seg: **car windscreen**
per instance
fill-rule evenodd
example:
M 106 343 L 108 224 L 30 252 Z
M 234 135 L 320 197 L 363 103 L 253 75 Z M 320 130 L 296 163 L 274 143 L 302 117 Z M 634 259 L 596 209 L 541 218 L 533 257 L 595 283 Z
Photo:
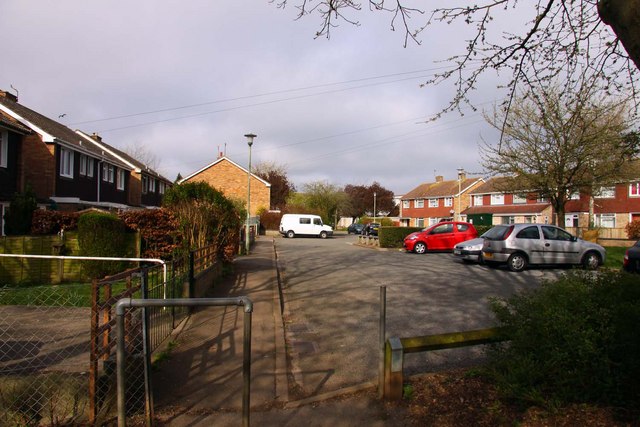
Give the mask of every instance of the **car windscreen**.
M 503 240 L 504 237 L 509 228 L 508 226 L 496 226 L 489 230 L 485 233 L 483 235 L 484 238 L 490 240 Z

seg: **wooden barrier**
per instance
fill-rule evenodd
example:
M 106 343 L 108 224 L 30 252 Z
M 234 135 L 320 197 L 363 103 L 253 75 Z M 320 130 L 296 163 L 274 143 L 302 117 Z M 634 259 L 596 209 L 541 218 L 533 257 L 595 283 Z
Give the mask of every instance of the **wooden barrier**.
M 385 352 L 385 365 L 384 398 L 390 400 L 398 400 L 402 398 L 404 378 L 403 373 L 404 354 L 455 348 L 499 342 L 505 339 L 501 337 L 499 328 L 485 329 L 424 336 L 404 338 L 391 337 L 387 340 Z

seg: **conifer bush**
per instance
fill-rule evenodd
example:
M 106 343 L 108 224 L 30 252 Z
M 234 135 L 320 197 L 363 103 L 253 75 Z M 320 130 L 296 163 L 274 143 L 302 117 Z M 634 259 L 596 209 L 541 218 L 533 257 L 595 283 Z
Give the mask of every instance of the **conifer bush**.
M 132 236 L 127 233 L 125 223 L 115 215 L 104 212 L 89 212 L 80 216 L 78 220 L 78 242 L 81 256 L 104 257 L 133 257 Z M 83 261 L 83 266 L 87 275 L 92 278 L 101 278 L 125 270 L 128 264 L 127 262 L 107 261 Z

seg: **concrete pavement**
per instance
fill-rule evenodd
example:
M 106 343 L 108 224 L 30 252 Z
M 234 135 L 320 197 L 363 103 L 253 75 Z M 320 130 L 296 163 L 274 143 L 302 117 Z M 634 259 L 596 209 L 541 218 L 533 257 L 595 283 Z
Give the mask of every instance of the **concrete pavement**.
M 214 284 L 211 297 L 247 296 L 253 301 L 251 371 L 251 425 L 272 426 L 337 426 L 361 423 L 372 426 L 397 425 L 394 419 L 389 419 L 383 404 L 377 400 L 374 384 L 367 384 L 299 401 L 289 401 L 287 359 L 273 237 L 259 237 L 248 256 L 238 257 L 233 264 L 233 273 Z M 242 426 L 242 367 L 243 307 L 210 307 L 194 313 L 174 340 L 176 344 L 169 359 L 161 363 L 159 370 L 154 373 L 153 384 L 157 424 L 169 426 Z

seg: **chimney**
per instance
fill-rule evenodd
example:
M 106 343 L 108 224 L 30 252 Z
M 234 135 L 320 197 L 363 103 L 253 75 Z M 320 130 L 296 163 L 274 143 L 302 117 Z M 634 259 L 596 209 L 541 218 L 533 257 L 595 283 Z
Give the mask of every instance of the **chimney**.
M 4 91 L 0 90 L 0 97 L 6 98 L 12 101 L 17 103 L 18 101 L 18 97 L 15 95 L 11 93 Z
M 466 178 L 466 174 L 465 172 L 461 172 L 459 175 L 459 179 L 462 181 L 464 181 Z
M 437 183 L 442 182 L 444 181 L 444 177 L 441 175 L 439 175 L 435 177 L 435 179 Z
M 91 137 L 97 141 L 100 142 L 102 142 L 102 138 L 99 134 L 94 132 L 95 133 L 92 133 Z

